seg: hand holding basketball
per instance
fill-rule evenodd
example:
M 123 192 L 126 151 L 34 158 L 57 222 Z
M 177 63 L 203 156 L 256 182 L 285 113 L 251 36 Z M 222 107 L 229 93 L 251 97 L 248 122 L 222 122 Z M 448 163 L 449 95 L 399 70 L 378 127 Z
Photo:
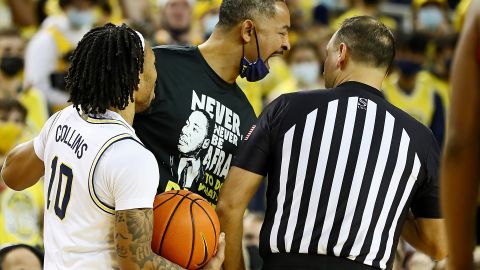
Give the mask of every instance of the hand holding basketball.
M 220 235 L 219 246 L 218 244 L 218 249 L 215 255 L 208 263 L 203 269 L 204 270 L 220 270 L 222 266 L 224 260 L 225 244 L 225 233 L 222 232 Z
M 219 221 L 214 209 L 205 199 L 198 195 L 186 190 L 176 190 L 163 193 L 156 196 L 153 209 L 154 219 L 154 229 L 152 241 L 152 250 L 159 255 L 189 270 L 199 269 L 206 265 L 213 256 L 217 250 L 219 241 L 220 227 Z M 212 267 L 217 264 L 220 266 L 223 261 L 223 251 L 217 256 L 209 269 L 216 269 Z

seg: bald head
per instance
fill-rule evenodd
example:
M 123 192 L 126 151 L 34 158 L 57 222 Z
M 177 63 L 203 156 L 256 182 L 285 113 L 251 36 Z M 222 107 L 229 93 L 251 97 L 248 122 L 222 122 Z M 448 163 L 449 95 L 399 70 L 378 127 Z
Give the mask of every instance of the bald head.
M 41 262 L 37 256 L 30 250 L 21 246 L 20 248 L 16 248 L 8 252 L 0 263 L 1 268 L 0 269 L 5 270 L 41 270 L 42 268 Z

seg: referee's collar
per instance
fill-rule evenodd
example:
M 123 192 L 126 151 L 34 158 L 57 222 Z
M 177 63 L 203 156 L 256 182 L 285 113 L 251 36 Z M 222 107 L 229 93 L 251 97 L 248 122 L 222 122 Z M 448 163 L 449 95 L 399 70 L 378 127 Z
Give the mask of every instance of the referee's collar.
M 383 92 L 380 90 L 366 84 L 356 81 L 347 81 L 337 86 L 337 88 L 346 88 L 351 89 L 356 91 L 359 90 L 363 90 L 371 93 L 380 97 L 385 98 Z

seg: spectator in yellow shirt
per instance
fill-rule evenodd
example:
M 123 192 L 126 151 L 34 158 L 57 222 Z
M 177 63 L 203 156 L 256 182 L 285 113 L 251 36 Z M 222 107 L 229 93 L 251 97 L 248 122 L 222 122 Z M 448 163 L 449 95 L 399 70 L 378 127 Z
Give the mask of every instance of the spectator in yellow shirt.
M 6 187 L 2 179 L 0 179 L 0 246 L 11 244 L 23 243 L 34 246 L 43 246 L 42 233 L 43 209 L 43 181 L 40 181 L 35 185 L 30 188 L 20 192 L 15 191 Z M 3 100 L 0 104 L 0 144 L 0 166 L 3 166 L 4 155 L 14 146 L 20 142 L 31 136 L 25 128 L 26 109 L 16 100 Z

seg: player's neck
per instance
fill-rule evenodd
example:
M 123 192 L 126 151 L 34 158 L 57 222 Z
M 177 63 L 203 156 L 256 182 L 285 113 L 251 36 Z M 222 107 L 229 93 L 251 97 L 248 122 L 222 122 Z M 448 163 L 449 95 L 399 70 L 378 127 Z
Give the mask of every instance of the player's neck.
M 125 109 L 121 110 L 117 108 L 114 108 L 112 107 L 108 109 L 110 110 L 117 113 L 131 126 L 132 126 L 135 113 L 135 107 L 134 103 L 130 102 L 128 106 Z

